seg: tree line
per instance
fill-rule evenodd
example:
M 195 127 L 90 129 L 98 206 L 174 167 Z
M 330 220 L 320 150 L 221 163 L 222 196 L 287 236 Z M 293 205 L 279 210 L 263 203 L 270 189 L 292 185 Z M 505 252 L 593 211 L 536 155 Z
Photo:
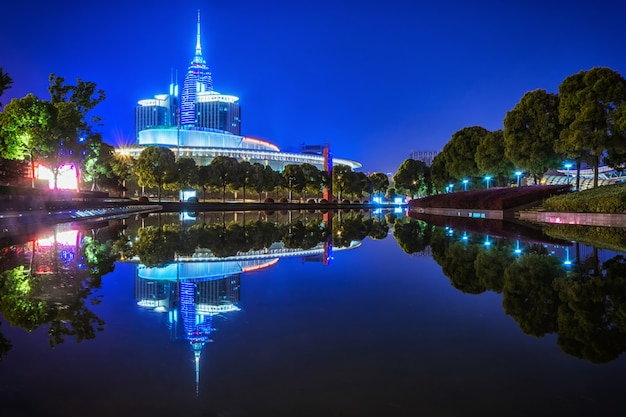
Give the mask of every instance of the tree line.
M 256 193 L 259 201 L 264 197 L 271 198 L 270 193 L 276 193 L 276 197 L 282 192 L 287 193 L 289 202 L 296 196 L 305 200 L 309 198 L 320 198 L 323 189 L 331 184 L 336 193 L 338 201 L 349 196 L 353 198 L 359 198 L 376 193 L 385 193 L 389 185 L 388 177 L 382 173 L 374 173 L 369 176 L 361 172 L 354 172 L 348 165 L 334 165 L 331 175 L 309 163 L 286 165 L 280 173 L 268 165 L 260 164 L 225 156 L 217 156 L 207 165 L 197 166 L 192 158 L 176 158 L 174 153 L 167 147 L 152 146 L 143 149 L 136 161 L 130 163 L 140 186 L 156 187 L 159 200 L 163 190 L 174 191 L 188 189 L 197 189 L 202 191 L 202 196 L 205 200 L 207 191 L 220 193 L 222 201 L 225 201 L 227 191 L 234 193 L 241 191 L 243 201 L 252 192 Z
M 558 93 L 550 93 L 542 89 L 527 92 L 503 120 L 503 129 L 490 131 L 480 126 L 465 127 L 454 133 L 441 152 L 437 154 L 430 168 L 420 161 L 407 160 L 399 168 L 395 178 L 396 187 L 406 189 L 412 194 L 430 194 L 462 189 L 464 180 L 473 187 L 489 187 L 488 181 L 497 186 L 507 185 L 515 175 L 531 177 L 537 184 L 548 170 L 563 168 L 563 161 L 574 161 L 578 190 L 581 166 L 584 162 L 594 169 L 594 187 L 598 187 L 598 169 L 601 163 L 622 172 L 626 167 L 626 81 L 617 71 L 603 67 L 597 67 L 568 76 L 558 87 Z

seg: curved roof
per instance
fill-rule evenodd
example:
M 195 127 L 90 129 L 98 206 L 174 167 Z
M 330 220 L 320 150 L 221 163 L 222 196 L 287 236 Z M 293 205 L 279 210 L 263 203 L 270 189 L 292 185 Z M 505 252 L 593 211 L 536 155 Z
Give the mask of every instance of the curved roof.
M 308 163 L 318 166 L 323 166 L 325 158 L 321 155 L 301 153 L 283 152 L 274 144 L 264 140 L 236 135 L 226 132 L 209 129 L 179 129 L 175 127 L 159 127 L 139 131 L 138 145 L 116 149 L 121 153 L 126 153 L 134 157 L 138 157 L 142 150 L 147 146 L 168 146 L 178 155 L 188 157 L 195 157 L 212 158 L 218 156 L 227 156 L 239 159 L 277 161 L 283 163 L 292 163 L 297 164 Z M 332 157 L 333 166 L 339 164 L 348 166 L 352 169 L 359 169 L 363 165 L 356 161 L 340 158 Z
M 253 149 L 279 152 L 280 150 L 276 145 L 263 140 L 235 135 L 229 133 L 211 129 L 179 129 L 175 127 L 160 127 L 156 128 L 146 129 L 139 132 L 138 145 L 153 145 L 170 146 L 193 147 L 227 148 L 236 149 Z

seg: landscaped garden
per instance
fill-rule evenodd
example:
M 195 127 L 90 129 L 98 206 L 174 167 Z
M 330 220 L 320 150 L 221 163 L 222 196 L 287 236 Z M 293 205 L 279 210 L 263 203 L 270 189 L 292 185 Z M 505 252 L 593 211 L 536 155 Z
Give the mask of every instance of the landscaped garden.
M 546 200 L 543 205 L 543 209 L 547 211 L 564 212 L 593 213 L 626 213 L 626 183 L 620 184 L 610 185 L 568 194 L 551 197 Z

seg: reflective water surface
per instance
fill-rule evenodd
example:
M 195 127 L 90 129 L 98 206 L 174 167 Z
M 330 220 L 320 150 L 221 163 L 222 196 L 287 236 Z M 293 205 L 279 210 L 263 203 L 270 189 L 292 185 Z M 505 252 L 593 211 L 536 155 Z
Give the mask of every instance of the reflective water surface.
M 618 229 L 551 227 L 453 219 L 415 219 L 399 213 L 361 212 L 302 212 L 272 213 L 190 213 L 152 214 L 95 223 L 87 221 L 44 228 L 34 235 L 2 237 L 0 260 L 0 399 L 1 415 L 16 416 L 173 416 L 515 416 L 594 415 L 625 412 L 626 366 L 626 265 L 624 232 Z

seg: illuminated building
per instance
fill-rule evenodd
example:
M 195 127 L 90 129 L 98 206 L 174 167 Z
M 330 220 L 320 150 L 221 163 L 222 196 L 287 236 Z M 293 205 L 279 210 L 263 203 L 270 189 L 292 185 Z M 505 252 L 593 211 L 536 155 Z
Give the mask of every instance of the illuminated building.
M 180 123 L 182 127 L 192 127 L 196 125 L 196 104 L 198 96 L 203 92 L 213 92 L 213 83 L 211 73 L 202 54 L 200 31 L 200 11 L 198 11 L 197 32 L 195 54 L 185 77 L 183 87 L 181 98 L 180 113 Z
M 173 94 L 160 94 L 151 99 L 140 100 L 135 110 L 135 132 L 136 136 L 143 130 L 163 126 L 176 126 L 176 117 L 177 97 Z
M 237 135 L 241 134 L 241 113 L 239 104 L 237 102 L 239 97 L 225 95 L 212 91 L 197 94 L 196 99 L 196 127 L 215 129 Z
M 216 156 L 225 156 L 269 166 L 276 171 L 282 171 L 286 165 L 308 163 L 324 170 L 325 161 L 323 153 L 295 152 L 283 152 L 273 143 L 263 140 L 241 135 L 241 111 L 238 97 L 219 93 L 213 89 L 212 75 L 203 56 L 200 35 L 200 14 L 198 11 L 197 32 L 195 53 L 184 79 L 179 101 L 177 81 L 172 79 L 169 94 L 156 95 L 153 99 L 140 100 L 135 110 L 136 145 L 118 148 L 117 152 L 129 155 L 136 159 L 146 146 L 168 146 L 178 157 L 193 158 L 197 165 L 208 165 Z M 360 163 L 348 159 L 334 158 L 329 165 L 344 164 L 354 169 L 361 168 Z

